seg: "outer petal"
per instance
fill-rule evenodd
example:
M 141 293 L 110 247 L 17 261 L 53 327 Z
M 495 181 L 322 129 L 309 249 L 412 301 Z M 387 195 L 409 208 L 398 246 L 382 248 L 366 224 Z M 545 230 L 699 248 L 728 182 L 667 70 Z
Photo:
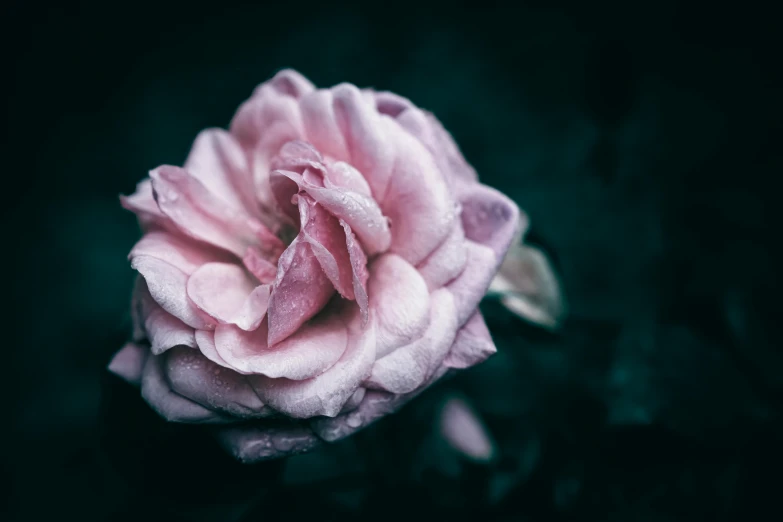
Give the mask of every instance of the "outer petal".
M 271 89 L 278 94 L 291 97 L 298 100 L 315 89 L 315 86 L 300 73 L 292 69 L 282 69 L 269 80 L 258 86 L 253 93 L 253 97 L 265 96 Z
M 388 118 L 383 120 L 383 127 L 388 140 L 394 143 L 396 155 L 393 173 L 383 197 L 379 201 L 384 212 L 391 220 L 394 230 L 391 252 L 396 253 L 414 264 L 418 264 L 438 246 L 450 232 L 458 214 L 458 207 L 452 196 L 442 175 L 430 154 L 421 143 L 400 128 L 396 122 Z M 426 223 L 427 227 L 422 227 L 422 223 Z
M 162 229 L 175 230 L 174 226 L 160 210 L 154 198 L 151 180 L 147 178 L 138 184 L 134 193 L 129 196 L 120 196 L 121 203 L 124 208 L 135 213 L 142 228 L 146 230 L 155 228 Z
M 308 379 L 324 372 L 337 362 L 345 351 L 348 343 L 348 336 L 345 325 L 339 317 L 326 313 L 307 323 L 286 339 L 271 347 L 266 344 L 267 334 L 263 326 L 253 332 L 246 332 L 230 325 L 219 325 L 215 332 L 215 346 L 220 357 L 233 368 L 242 373 L 263 375 L 273 378 L 285 378 L 295 380 Z
M 135 297 L 139 311 L 139 315 L 143 320 L 143 327 L 145 334 L 151 345 L 151 353 L 158 355 L 173 347 L 181 345 L 196 349 L 195 330 L 161 308 L 151 296 L 143 278 L 139 278 L 139 283 L 135 291 Z
M 209 245 L 197 242 L 185 237 L 163 231 L 152 231 L 147 233 L 136 243 L 129 256 L 131 260 L 138 256 L 150 256 L 161 260 L 175 267 L 187 275 L 191 274 L 203 264 L 211 262 L 227 262 L 232 259 L 230 254 Z
M 520 211 L 516 204 L 500 192 L 485 185 L 473 184 L 466 187 L 459 198 L 462 206 L 462 222 L 465 234 L 468 239 L 486 246 L 492 248 L 498 260 L 502 260 L 519 230 L 527 227 L 527 216 L 520 222 Z
M 398 349 L 375 362 L 370 378 L 365 382 L 368 386 L 398 394 L 411 392 L 423 384 L 426 380 L 441 364 L 453 343 L 457 329 L 457 318 L 452 296 L 447 290 L 441 289 L 431 295 L 430 324 L 423 336 L 412 343 Z
M 432 290 L 440 288 L 454 279 L 461 274 L 465 267 L 467 258 L 464 233 L 460 223 L 456 223 L 451 232 L 441 244 L 425 259 L 418 265 L 417 269 L 427 283 L 428 288 Z
M 346 241 L 351 267 L 353 291 L 354 297 L 361 311 L 362 319 L 365 324 L 368 320 L 369 306 L 369 301 L 367 291 L 367 282 L 369 277 L 369 273 L 367 267 L 367 256 L 359 244 L 355 235 L 348 224 L 343 221 L 340 221 L 345 233 Z
M 218 430 L 218 439 L 223 447 L 241 461 L 245 463 L 253 463 L 309 451 L 323 443 L 309 427 L 281 420 L 277 421 L 269 420 L 254 426 L 225 427 Z
M 468 256 L 466 267 L 460 276 L 446 287 L 454 296 L 457 310 L 459 327 L 465 324 L 473 313 L 486 292 L 495 274 L 498 262 L 493 250 L 472 241 L 466 241 L 467 252 Z
M 210 193 L 208 189 L 197 179 L 181 168 L 169 166 L 163 166 L 151 171 L 150 175 L 158 204 L 161 210 L 185 234 L 195 239 L 206 242 L 224 249 L 242 258 L 248 247 L 253 246 L 260 248 L 270 257 L 276 257 L 283 250 L 283 244 L 271 231 L 259 221 L 242 211 L 231 207 Z
M 165 376 L 173 391 L 207 408 L 238 417 L 265 417 L 275 413 L 270 409 L 266 408 L 242 375 L 217 365 L 207 359 L 197 351 L 184 348 L 175 348 L 167 353 L 164 365 Z
M 323 373 L 311 379 L 299 381 L 284 379 L 272 379 L 261 376 L 253 376 L 249 379 L 262 401 L 279 411 L 293 418 L 308 418 L 319 415 L 335 417 L 359 387 L 361 382 L 369 375 L 375 358 L 375 323 L 372 315 L 364 328 L 357 306 L 346 303 L 346 310 L 353 309 L 348 320 L 348 347 L 342 357 L 333 366 Z
M 370 276 L 368 284 L 368 292 L 370 300 L 370 310 L 375 314 L 377 325 L 377 355 L 382 358 L 399 347 L 409 344 L 420 337 L 426 329 L 429 322 L 430 298 L 426 284 L 415 268 L 400 257 L 392 254 L 386 254 L 375 260 L 370 267 Z
M 235 324 L 246 330 L 253 330 L 258 328 L 267 311 L 270 289 L 269 285 L 256 286 L 256 282 L 239 265 L 227 263 L 207 263 L 194 272 L 187 281 L 188 296 L 195 305 L 222 324 Z
M 147 349 L 135 343 L 126 343 L 113 357 L 108 366 L 108 370 L 133 385 L 139 386 L 141 383 L 142 374 L 148 353 Z
M 261 217 L 255 197 L 252 176 L 245 153 L 237 141 L 227 132 L 221 129 L 208 129 L 203 131 L 197 136 L 190 153 L 184 165 L 184 169 L 201 182 L 207 190 L 227 205 L 255 217 Z
M 346 437 L 367 426 L 377 420 L 398 410 L 409 401 L 446 374 L 447 370 L 442 366 L 422 386 L 412 392 L 404 394 L 394 394 L 386 392 L 373 390 L 368 391 L 361 403 L 355 410 L 334 418 L 318 418 L 311 421 L 312 430 L 322 439 L 329 442 L 333 442 Z
M 230 364 L 226 362 L 218 352 L 215 343 L 215 331 L 197 330 L 195 336 L 199 351 L 209 360 L 220 366 L 233 370 L 235 369 Z
M 309 93 L 301 99 L 300 104 L 306 139 L 324 154 L 336 158 L 348 159 L 349 155 L 346 140 L 336 118 L 333 95 L 330 90 L 318 90 Z
M 448 368 L 462 369 L 471 367 L 485 360 L 497 351 L 488 329 L 484 321 L 480 311 L 476 310 L 470 318 L 458 332 L 455 340 L 447 356 L 443 362 Z
M 163 367 L 163 356 L 150 355 L 147 359 L 142 376 L 141 387 L 142 396 L 157 413 L 170 422 L 197 423 L 222 423 L 232 421 L 229 417 L 222 416 L 172 391 L 164 376 Z

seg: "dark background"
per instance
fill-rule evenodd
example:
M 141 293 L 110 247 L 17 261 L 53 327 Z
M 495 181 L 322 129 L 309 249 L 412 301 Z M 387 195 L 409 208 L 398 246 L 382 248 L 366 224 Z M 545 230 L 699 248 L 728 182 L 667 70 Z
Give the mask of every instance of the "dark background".
M 364 2 L 349 6 L 305 1 L 233 6 L 227 2 L 153 3 L 71 2 L 61 6 L 46 2 L 6 3 L 2 8 L 5 129 L 3 144 L 3 284 L 6 301 L 3 369 L 4 467 L 9 486 L 0 488 L 5 520 L 339 520 L 460 519 L 545 521 L 734 520 L 780 511 L 782 356 L 777 344 L 780 280 L 781 75 L 777 17 L 746 2 L 728 7 L 675 2 L 581 3 L 499 3 Z M 434 388 L 411 405 L 348 441 L 309 456 L 255 466 L 234 465 L 196 428 L 177 428 L 161 424 L 130 388 L 104 374 L 105 365 L 131 332 L 128 305 L 133 276 L 125 257 L 139 234 L 134 217 L 120 208 L 117 197 L 161 163 L 181 164 L 196 133 L 206 126 L 224 126 L 253 88 L 283 67 L 294 67 L 322 87 L 345 81 L 399 93 L 440 116 L 484 181 L 513 197 L 532 219 L 531 241 L 546 249 L 560 275 L 572 314 L 559 334 L 540 332 L 489 301 L 482 306 L 500 352 L 486 363 Z M 466 462 L 446 449 L 433 427 L 439 403 L 455 392 L 469 399 L 494 437 L 499 457 L 488 465 Z

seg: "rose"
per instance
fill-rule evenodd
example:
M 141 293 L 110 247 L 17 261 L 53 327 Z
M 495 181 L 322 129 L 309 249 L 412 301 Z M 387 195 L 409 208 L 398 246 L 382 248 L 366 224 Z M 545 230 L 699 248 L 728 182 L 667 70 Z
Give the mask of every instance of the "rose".
M 298 73 L 286 69 L 258 88 L 236 113 L 229 130 L 204 130 L 197 138 L 183 168 L 168 166 L 157 167 L 122 204 L 137 215 L 144 233 L 129 255 L 132 267 L 139 273 L 133 299 L 134 337 L 111 361 L 109 370 L 140 387 L 143 398 L 163 417 L 174 422 L 232 424 L 216 430 L 222 443 L 240 459 L 250 461 L 308 450 L 320 442 L 340 439 L 395 409 L 452 369 L 470 368 L 496 351 L 477 307 L 521 223 L 517 206 L 500 193 L 479 183 L 475 172 L 436 118 L 399 96 L 344 84 L 319 90 Z

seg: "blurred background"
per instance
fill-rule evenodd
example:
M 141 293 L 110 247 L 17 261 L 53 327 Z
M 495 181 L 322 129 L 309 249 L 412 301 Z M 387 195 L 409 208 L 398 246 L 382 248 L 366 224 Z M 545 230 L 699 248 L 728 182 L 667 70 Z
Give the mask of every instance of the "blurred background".
M 2 8 L 4 123 L 3 273 L 9 275 L 3 379 L 6 487 L 0 488 L 2 520 L 113 520 L 178 521 L 473 519 L 505 521 L 610 521 L 735 520 L 779 512 L 783 387 L 783 354 L 776 338 L 780 285 L 781 82 L 778 21 L 750 4 L 723 8 L 667 1 L 627 3 L 386 2 L 328 3 L 303 0 L 294 3 L 158 2 L 10 2 Z M 160 163 L 181 164 L 197 132 L 206 127 L 226 127 L 237 106 L 262 82 L 284 67 L 294 67 L 321 87 L 343 82 L 397 92 L 438 115 L 485 182 L 510 195 L 531 218 L 530 241 L 546 252 L 560 277 L 571 315 L 557 334 L 525 323 L 494 301 L 481 305 L 499 350 L 489 361 L 433 388 L 401 411 L 340 444 L 284 461 L 241 467 L 230 460 L 199 429 L 163 425 L 131 389 L 105 373 L 105 364 L 130 334 L 129 299 L 134 276 L 125 257 L 140 233 L 133 215 L 121 209 L 117 199 Z M 473 408 L 494 443 L 494 459 L 480 463 L 456 452 L 438 434 L 443 405 L 457 396 Z

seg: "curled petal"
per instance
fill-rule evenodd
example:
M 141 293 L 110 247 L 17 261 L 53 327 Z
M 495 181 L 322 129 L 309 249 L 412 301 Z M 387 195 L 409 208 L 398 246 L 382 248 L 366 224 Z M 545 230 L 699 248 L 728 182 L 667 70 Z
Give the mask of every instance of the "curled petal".
M 497 259 L 493 250 L 487 247 L 471 241 L 466 241 L 467 257 L 466 267 L 458 278 L 446 286 L 454 297 L 457 310 L 459 326 L 463 326 L 473 313 L 489 287 L 497 266 Z
M 291 97 L 295 99 L 299 99 L 311 92 L 315 90 L 315 86 L 301 74 L 294 70 L 290 69 L 282 69 L 269 80 L 261 84 L 254 90 L 253 97 L 265 96 L 269 90 L 273 90 L 278 94 Z
M 152 171 L 150 175 L 158 204 L 162 212 L 185 234 L 197 240 L 204 241 L 229 251 L 242 259 L 248 247 L 255 246 L 271 257 L 276 257 L 283 250 L 283 244 L 270 230 L 259 221 L 240 210 L 232 208 L 210 193 L 208 189 L 197 179 L 179 167 L 163 166 Z
M 271 409 L 266 408 L 242 375 L 217 365 L 207 359 L 197 351 L 181 347 L 170 350 L 167 354 L 164 366 L 165 376 L 173 391 L 209 409 L 242 418 L 265 417 L 274 413 Z
M 135 213 L 143 230 L 158 229 L 176 230 L 176 228 L 160 210 L 154 198 L 151 180 L 146 179 L 137 184 L 136 191 L 129 196 L 120 196 L 121 205 L 126 209 Z
M 374 98 L 376 110 L 381 114 L 396 118 L 410 108 L 415 106 L 407 99 L 394 93 L 385 91 L 381 92 L 372 91 L 371 94 Z
M 246 213 L 251 216 L 260 217 L 259 209 L 254 197 L 254 189 L 252 177 L 245 153 L 237 141 L 227 132 L 221 129 L 208 129 L 203 131 L 197 136 L 190 153 L 184 165 L 184 169 L 201 182 L 208 191 L 230 207 Z
M 223 447 L 236 458 L 244 463 L 252 463 L 292 455 L 309 451 L 323 443 L 309 427 L 283 420 L 266 420 L 256 426 L 248 425 L 233 427 L 221 427 L 217 433 L 218 439 Z
M 175 267 L 188 276 L 205 263 L 216 262 L 227 262 L 231 260 L 231 256 L 223 251 L 206 244 L 197 242 L 182 236 L 163 231 L 152 231 L 145 234 L 134 246 L 129 256 L 131 260 L 138 256 L 147 256 L 159 259 Z
M 298 199 L 302 235 L 304 240 L 308 242 L 323 271 L 338 292 L 347 299 L 354 299 L 352 268 L 351 261 L 345 238 L 345 233 L 338 220 L 308 196 L 302 194 Z
M 159 356 L 149 355 L 144 366 L 141 384 L 141 393 L 146 402 L 161 416 L 171 422 L 194 423 L 219 423 L 230 422 L 230 417 L 225 417 L 194 402 L 174 392 L 165 378 L 163 367 L 163 359 L 165 355 Z
M 452 296 L 447 290 L 441 289 L 431 295 L 430 322 L 422 337 L 408 345 L 399 348 L 375 362 L 371 375 L 367 382 L 368 386 L 398 394 L 410 392 L 422 385 L 429 376 L 440 366 L 455 338 L 457 327 L 457 320 Z
M 430 298 L 426 284 L 415 268 L 400 257 L 392 254 L 386 254 L 375 260 L 370 267 L 370 275 L 368 283 L 368 293 L 370 297 L 370 309 L 376 314 L 377 330 L 377 357 L 385 356 L 397 348 L 408 344 L 421 337 L 428 325 L 430 314 Z
M 357 308 L 348 321 L 348 346 L 340 359 L 329 369 L 313 378 L 299 381 L 287 379 L 272 379 L 262 376 L 250 376 L 249 380 L 263 402 L 280 412 L 294 418 L 308 418 L 320 415 L 331 417 L 336 416 L 370 373 L 375 357 L 375 325 L 372 315 L 366 326 L 362 326 L 360 315 Z
M 457 223 L 443 242 L 425 259 L 417 267 L 419 272 L 427 283 L 428 289 L 433 290 L 440 288 L 453 280 L 462 273 L 466 265 L 467 257 L 464 234 L 461 224 Z
M 334 293 L 334 288 L 329 279 L 321 269 L 310 245 L 299 235 L 279 259 L 277 277 L 270 297 L 268 312 L 269 336 L 268 341 L 270 346 L 276 344 L 295 332 L 303 324 L 318 313 L 326 304 Z
M 148 353 L 147 349 L 135 343 L 127 343 L 113 356 L 108 366 L 108 370 L 119 377 L 131 384 L 137 386 L 141 384 L 142 374 Z
M 230 325 L 219 325 L 215 332 L 215 347 L 221 358 L 233 368 L 241 373 L 262 375 L 272 378 L 281 378 L 300 380 L 311 378 L 325 371 L 337 362 L 346 350 L 348 337 L 345 325 L 339 317 L 326 313 L 305 324 L 292 335 L 273 346 L 266 344 L 267 334 L 263 326 L 253 332 L 247 332 Z
M 369 277 L 369 273 L 367 269 L 367 256 L 359 244 L 355 235 L 348 224 L 341 220 L 340 223 L 344 230 L 351 268 L 353 292 L 354 297 L 360 309 L 363 323 L 368 322 L 369 304 L 367 289 L 367 282 Z
M 220 366 L 234 370 L 234 369 L 230 364 L 226 362 L 218 352 L 215 343 L 215 332 L 207 330 L 196 330 L 195 337 L 199 351 L 209 360 Z
M 283 177 L 293 181 L 300 190 L 304 191 L 333 215 L 347 223 L 356 234 L 363 246 L 368 256 L 383 252 L 387 250 L 392 241 L 392 236 L 386 219 L 377 203 L 371 198 L 350 190 L 337 187 L 329 188 L 319 186 L 309 181 L 302 175 L 292 171 L 277 170 L 272 173 L 272 179 Z M 277 181 L 273 181 L 273 188 L 276 192 L 278 201 L 284 202 L 287 197 L 290 201 L 291 188 Z
M 196 349 L 195 330 L 164 310 L 151 296 L 147 287 L 142 278 L 140 280 L 135 291 L 135 297 L 139 311 L 139 316 L 143 318 L 143 327 L 146 337 L 150 342 L 152 354 L 158 355 L 175 346 L 185 346 Z
M 332 188 L 337 187 L 346 189 L 367 197 L 371 197 L 371 191 L 364 177 L 360 172 L 350 165 L 341 161 L 332 163 L 326 170 L 324 181 L 326 188 Z
M 200 309 L 223 324 L 235 324 L 246 330 L 253 330 L 257 328 L 265 316 L 268 305 L 270 290 L 270 285 L 257 285 L 244 269 L 235 264 L 225 263 L 207 263 L 193 273 L 187 281 L 187 292 L 192 302 Z
M 497 351 L 486 324 L 480 311 L 476 310 L 470 318 L 458 332 L 451 348 L 443 363 L 449 368 L 462 369 L 471 367 L 485 360 Z
M 188 298 L 186 288 L 188 276 L 176 267 L 160 259 L 149 256 L 135 256 L 131 262 L 132 268 L 138 271 L 145 279 L 149 292 L 155 301 L 167 312 L 171 314 L 189 326 L 198 329 L 207 329 L 215 326 L 208 319 L 204 318 L 200 312 L 191 302 Z
M 515 237 L 519 236 L 519 231 L 527 228 L 527 216 L 521 216 L 520 210 L 514 202 L 496 190 L 484 185 L 475 184 L 466 189 L 460 200 L 462 207 L 462 222 L 466 238 L 491 248 L 495 253 L 498 260 L 502 260 Z

